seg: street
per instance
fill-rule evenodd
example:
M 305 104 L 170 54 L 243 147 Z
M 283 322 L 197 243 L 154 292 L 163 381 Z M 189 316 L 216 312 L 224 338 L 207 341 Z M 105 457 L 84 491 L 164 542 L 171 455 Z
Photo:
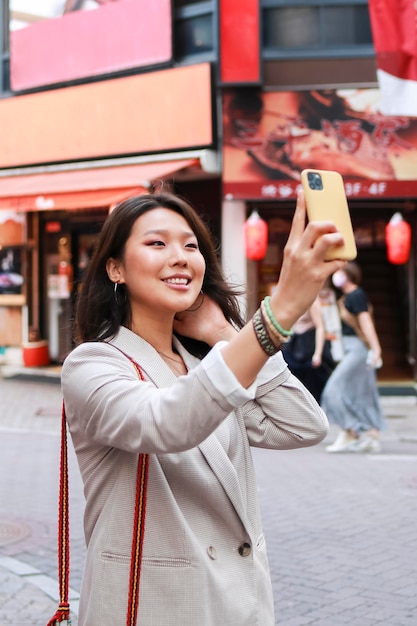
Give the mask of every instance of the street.
M 333 426 L 325 441 L 311 449 L 281 452 L 253 450 L 255 461 L 276 606 L 276 624 L 282 626 L 320 625 L 397 626 L 417 624 L 417 414 L 416 397 L 383 398 L 388 427 L 382 436 L 382 454 L 328 454 L 323 448 L 335 438 Z M 61 397 L 59 382 L 0 378 L 1 413 L 0 420 L 0 626 L 44 626 L 57 608 L 57 562 L 56 549 Z M 84 545 L 82 526 L 83 495 L 74 455 L 70 444 L 71 592 L 72 626 L 77 625 L 78 594 L 81 579 Z

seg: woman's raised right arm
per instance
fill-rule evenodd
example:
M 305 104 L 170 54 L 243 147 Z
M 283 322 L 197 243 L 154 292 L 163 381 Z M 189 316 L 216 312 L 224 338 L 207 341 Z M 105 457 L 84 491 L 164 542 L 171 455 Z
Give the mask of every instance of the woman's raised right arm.
M 296 321 L 313 303 L 328 276 L 345 266 L 346 262 L 341 260 L 325 261 L 326 253 L 331 246 L 344 244 L 342 236 L 332 222 L 309 222 L 306 227 L 306 212 L 303 192 L 299 192 L 297 204 L 288 240 L 284 251 L 283 262 L 278 282 L 270 301 L 272 315 L 282 328 L 289 330 Z M 226 339 L 228 343 L 222 349 L 222 355 L 226 363 L 243 387 L 249 387 L 269 357 L 261 347 L 255 333 L 252 320 L 247 323 L 240 332 L 236 332 L 222 316 L 220 311 L 214 312 L 214 303 L 208 303 L 196 312 L 186 312 L 180 315 L 176 323 L 179 332 L 214 345 L 217 341 Z M 208 313 L 210 305 L 213 309 Z

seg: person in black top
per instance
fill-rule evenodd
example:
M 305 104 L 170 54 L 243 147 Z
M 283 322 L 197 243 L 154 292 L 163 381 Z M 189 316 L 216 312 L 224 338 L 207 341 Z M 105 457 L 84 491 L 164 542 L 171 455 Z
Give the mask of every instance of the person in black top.
M 376 369 L 382 365 L 381 348 L 372 317 L 372 311 L 366 293 L 359 285 L 361 281 L 361 270 L 357 263 L 349 262 L 343 270 L 338 270 L 332 277 L 333 285 L 342 291 L 342 296 L 338 302 L 342 325 L 344 356 L 326 383 L 321 399 L 321 404 L 327 415 L 330 422 L 339 425 L 342 430 L 335 442 L 325 448 L 329 452 L 379 452 L 381 448 L 379 433 L 385 426 L 379 399 L 376 378 Z

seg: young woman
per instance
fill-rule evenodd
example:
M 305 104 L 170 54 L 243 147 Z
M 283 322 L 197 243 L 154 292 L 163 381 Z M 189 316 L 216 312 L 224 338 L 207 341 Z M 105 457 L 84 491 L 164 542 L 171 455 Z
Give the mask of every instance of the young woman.
M 346 267 L 336 272 L 332 278 L 334 286 L 342 292 L 342 297 L 339 301 L 342 325 L 342 333 L 345 355 L 330 377 L 323 391 L 321 403 L 331 423 L 337 424 L 342 429 L 335 442 L 325 448 L 329 452 L 380 452 L 379 432 L 385 427 L 383 414 L 380 404 L 375 371 L 381 360 L 381 347 L 375 328 L 366 294 L 360 286 L 361 272 L 359 265 L 354 262 L 349 262 Z
M 288 337 L 292 325 L 313 302 L 327 276 L 345 265 L 342 261 L 324 262 L 328 246 L 342 244 L 342 237 L 330 222 L 305 223 L 304 197 L 299 196 L 279 281 L 273 295 L 246 325 L 242 325 L 233 290 L 225 283 L 207 227 L 192 208 L 179 197 L 164 194 L 133 197 L 116 207 L 106 221 L 88 267 L 78 303 L 77 322 L 78 345 L 63 363 L 62 379 L 66 414 L 86 491 L 85 530 L 87 550 L 79 613 L 79 626 L 112 626 L 125 623 L 127 605 L 138 454 L 149 453 L 148 489 L 137 623 L 144 626 L 274 626 L 273 599 L 250 446 L 285 449 L 314 445 L 322 440 L 329 429 L 326 417 L 309 392 L 288 370 L 280 352 L 280 343 Z M 137 361 L 145 379 L 141 380 L 127 356 Z

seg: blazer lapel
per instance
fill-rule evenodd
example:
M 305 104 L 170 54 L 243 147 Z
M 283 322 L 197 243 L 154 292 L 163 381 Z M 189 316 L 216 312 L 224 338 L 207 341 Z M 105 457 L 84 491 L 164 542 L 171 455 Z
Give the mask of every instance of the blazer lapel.
M 118 333 L 110 342 L 127 355 L 135 360 L 144 374 L 146 379 L 155 384 L 156 387 L 170 387 L 175 379 L 175 375 L 153 347 L 143 339 L 130 331 L 124 327 L 120 327 Z
M 250 522 L 245 508 L 244 501 L 237 473 L 226 453 L 215 435 L 211 435 L 198 446 L 206 461 L 225 490 L 242 522 L 250 535 L 251 533 Z

